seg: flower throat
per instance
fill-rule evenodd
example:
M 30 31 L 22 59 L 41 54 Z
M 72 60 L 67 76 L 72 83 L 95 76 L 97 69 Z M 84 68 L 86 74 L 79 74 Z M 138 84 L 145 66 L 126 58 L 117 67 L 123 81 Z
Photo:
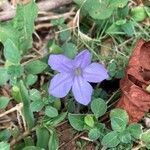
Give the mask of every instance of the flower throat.
M 80 76 L 82 73 L 82 69 L 80 68 L 76 68 L 75 71 L 74 71 L 76 76 Z

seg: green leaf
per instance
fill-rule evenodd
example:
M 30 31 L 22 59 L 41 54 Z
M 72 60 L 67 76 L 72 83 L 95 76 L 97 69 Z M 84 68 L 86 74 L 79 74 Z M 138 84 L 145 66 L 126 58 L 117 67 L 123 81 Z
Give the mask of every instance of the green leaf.
M 46 149 L 47 149 L 48 145 L 48 143 L 50 135 L 49 131 L 44 127 L 37 127 L 36 131 L 37 141 L 36 146 Z
M 105 124 L 101 123 L 98 122 L 95 126 L 101 131 L 105 129 Z
M 17 77 L 14 76 L 10 76 L 10 83 L 9 81 L 10 85 L 12 85 L 13 86 L 17 84 Z
M 0 149 L 3 150 L 10 150 L 10 145 L 6 142 L 0 142 Z
M 140 124 L 134 123 L 135 124 L 130 124 L 127 129 L 130 133 L 135 139 L 139 139 L 141 134 L 142 134 L 142 128 Z
M 88 137 L 92 140 L 97 140 L 101 135 L 100 130 L 96 129 L 98 128 L 94 128 L 90 130 L 88 134 Z
M 124 34 L 125 34 L 125 33 L 121 31 L 121 27 L 115 24 L 117 23 L 115 21 L 106 31 L 107 34 L 111 35 L 118 34 L 122 34 L 120 35 Z
M 65 20 L 62 16 L 61 18 L 51 20 L 51 23 L 55 26 L 61 25 L 64 24 Z
M 37 89 L 33 89 L 29 91 L 31 101 L 32 100 L 33 101 L 40 100 L 41 98 L 41 94 Z
M 114 77 L 116 73 L 117 67 L 116 61 L 112 60 L 108 65 L 107 70 L 108 68 L 109 74 L 112 78 L 113 77 Z
M 110 0 L 111 5 L 110 3 L 110 5 L 115 8 L 119 8 L 117 7 L 122 8 L 127 5 L 128 1 L 129 0 Z
M 121 70 L 117 70 L 116 75 L 115 73 L 115 78 L 120 79 L 124 77 L 125 75 L 125 70 L 123 69 Z
M 44 106 L 44 104 L 42 100 L 36 100 L 32 102 L 31 101 L 30 107 L 33 112 L 39 112 Z
M 121 26 L 121 29 L 129 36 L 133 36 L 135 31 L 134 30 L 134 26 L 132 21 L 129 21 L 127 22 Z
M 87 1 L 81 0 L 73 0 L 75 4 L 76 3 L 78 5 L 81 11 L 82 16 L 87 16 L 88 14 L 88 10 L 89 6 L 85 4 L 87 3 Z M 89 1 L 90 0 L 88 0 L 88 1 Z
M 33 146 L 34 145 L 34 141 L 33 137 L 29 136 L 27 137 L 25 137 L 24 140 L 24 144 L 27 146 Z
M 112 110 L 110 114 L 111 123 L 112 129 L 116 131 L 121 132 L 126 129 L 126 127 L 128 123 L 128 115 L 126 111 L 122 109 L 117 108 L 117 109 Z
M 89 0 L 85 2 L 85 5 L 88 5 L 88 7 L 86 6 L 84 6 L 88 8 L 89 15 L 94 19 L 98 19 L 103 20 L 109 18 L 112 14 L 114 9 L 115 8 L 111 7 L 109 0 L 102 1 L 96 0 L 93 2 L 93 0 Z
M 127 143 L 125 144 L 130 143 L 131 143 L 131 134 L 126 130 L 120 133 L 119 134 L 119 138 L 122 143 Z
M 11 92 L 13 99 L 17 101 L 18 103 L 21 102 L 21 95 L 20 90 L 18 86 L 13 86 Z
M 5 59 L 11 63 L 15 64 L 19 64 L 21 59 L 20 53 L 18 49 L 14 43 L 9 39 L 7 39 L 4 43 L 4 53 Z
M 11 134 L 9 130 L 10 129 L 4 129 L 6 130 L 1 130 L 0 133 L 0 141 L 5 141 L 9 140 L 10 136 L 11 138 Z
M 68 116 L 69 122 L 73 128 L 77 130 L 78 131 L 83 131 L 84 127 L 84 115 L 77 114 L 73 114 L 69 113 Z
M 59 35 L 61 40 L 64 41 L 68 40 L 71 36 L 71 33 L 69 28 L 65 25 L 63 25 L 60 30 L 61 30 L 60 35 Z
M 49 150 L 58 150 L 59 144 L 59 140 L 57 135 L 56 132 L 52 131 L 51 130 L 50 140 L 49 138 L 48 146 Z
M 7 39 L 9 39 L 13 42 L 11 43 L 15 43 L 13 44 L 16 45 L 18 48 L 18 34 L 16 34 L 16 31 L 13 27 L 13 25 L 11 21 L 10 22 L 0 23 L 0 41 L 4 44 Z
M 119 25 L 117 26 L 122 25 L 126 23 L 126 19 L 121 19 L 116 21 L 116 25 Z
M 122 8 L 118 8 L 118 13 L 117 11 L 119 18 L 123 18 L 127 17 L 127 16 L 129 12 L 129 6 L 127 4 L 126 6 Z
M 142 134 L 140 139 L 146 144 L 150 144 L 150 130 L 148 130 Z
M 145 7 L 147 6 L 144 7 L 146 14 L 147 12 L 147 17 L 150 17 L 150 7 Z
M 73 0 L 74 2 L 75 3 L 80 6 L 85 2 L 82 0 Z
M 0 86 L 5 85 L 8 80 L 9 80 L 9 76 L 6 69 L 1 67 L 0 68 Z
M 34 125 L 34 118 L 33 113 L 30 107 L 30 99 L 28 91 L 25 86 L 22 80 L 20 82 L 20 89 L 21 97 L 23 104 L 23 111 L 25 119 L 29 128 L 32 128 Z
M 19 46 L 18 48 L 23 51 L 25 51 L 32 47 L 32 35 L 34 31 L 34 22 L 36 18 L 38 13 L 38 9 L 36 3 L 32 0 L 31 2 L 25 5 L 18 5 L 16 12 L 16 16 L 13 20 L 13 27 L 14 27 L 16 31 L 18 31 L 19 36 L 18 40 Z
M 47 106 L 45 110 L 45 114 L 49 117 L 53 118 L 58 116 L 58 110 L 55 108 L 51 106 Z
M 20 134 L 20 130 L 16 125 L 13 129 L 12 131 L 11 129 L 11 134 L 14 139 L 18 137 Z
M 94 126 L 100 131 L 99 140 L 101 141 L 104 136 L 104 134 L 105 136 L 107 132 L 108 134 L 106 127 L 105 128 L 105 124 L 101 123 L 98 123 Z
M 34 74 L 32 75 L 38 74 L 42 72 L 46 69 L 48 65 L 45 63 L 39 60 L 35 60 L 33 61 L 32 61 L 25 65 L 25 70 L 27 73 Z
M 116 147 L 108 149 L 110 150 L 132 150 L 134 146 L 133 143 L 132 141 L 132 143 L 124 144 L 125 143 L 121 143 Z
M 127 125 L 125 121 L 124 122 L 121 118 L 117 118 L 113 117 L 115 118 L 111 118 L 111 125 L 113 130 L 120 132 L 124 131 L 126 129 L 126 125 Z
M 64 52 L 60 46 L 58 45 L 53 41 L 53 43 L 47 48 L 49 48 L 48 52 L 49 50 L 49 54 L 62 54 Z
M 10 74 L 12 76 L 16 77 L 20 77 L 23 73 L 24 69 L 23 71 L 24 68 L 20 65 L 12 65 L 8 67 L 8 74 Z
M 32 86 L 32 85 L 36 83 L 34 82 L 36 82 L 38 78 L 37 75 L 29 74 L 28 74 L 26 78 L 25 82 L 27 86 Z
M 76 106 L 75 105 L 75 101 L 71 99 L 67 102 L 67 110 L 69 113 L 73 113 L 75 110 Z
M 59 98 L 57 101 L 56 99 L 53 103 L 53 107 L 57 109 L 58 110 L 62 109 L 61 108 L 61 100 Z
M 63 112 L 65 113 L 62 113 L 56 117 L 54 118 L 49 119 L 48 117 L 48 121 L 45 121 L 45 123 L 47 126 L 51 126 L 55 127 L 66 118 L 67 112 Z
M 0 109 L 2 109 L 6 108 L 9 102 L 9 98 L 7 97 L 1 96 L 0 99 Z
M 99 99 L 94 99 L 91 103 L 91 109 L 95 116 L 97 118 L 105 114 L 106 110 L 107 110 L 107 106 L 106 102 L 102 99 L 98 98 Z
M 147 16 L 144 6 L 136 6 L 138 7 L 133 7 L 131 10 L 131 16 L 135 21 L 140 22 L 144 20 Z
M 93 127 L 94 125 L 94 120 L 92 115 L 87 115 L 84 117 L 84 121 L 89 127 Z
M 47 99 L 48 103 L 55 103 L 53 102 L 60 99 L 58 98 L 57 98 L 51 95 L 48 95 Z
M 113 131 L 109 133 L 104 136 L 102 140 L 102 145 L 110 148 L 113 147 L 115 147 L 120 143 L 117 132 L 115 131 Z
M 1 23 L 0 26 L 0 42 L 1 40 L 3 44 L 9 39 L 20 51 L 24 51 L 32 47 L 32 34 L 34 30 L 34 23 L 35 19 L 37 16 L 38 10 L 35 2 L 32 0 L 31 2 L 25 5 L 18 5 L 17 8 L 16 14 L 15 18 L 10 21 L 9 21 L 5 23 Z
M 64 53 L 67 57 L 71 58 L 74 58 L 76 56 L 77 52 L 77 50 L 76 45 L 70 42 L 69 43 L 65 43 L 62 47 L 63 51 L 64 49 Z
M 39 147 L 33 146 L 27 146 L 22 149 L 23 150 L 46 150 L 44 149 Z
M 148 149 L 150 149 L 150 144 L 149 143 L 144 146 Z

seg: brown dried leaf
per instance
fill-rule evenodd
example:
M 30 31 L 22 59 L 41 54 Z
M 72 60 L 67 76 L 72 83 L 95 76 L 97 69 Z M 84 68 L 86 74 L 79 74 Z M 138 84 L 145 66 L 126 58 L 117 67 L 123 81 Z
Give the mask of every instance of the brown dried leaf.
M 145 113 L 149 111 L 150 107 L 150 93 L 146 92 L 146 88 L 150 83 L 150 41 L 148 42 L 146 42 L 142 40 L 140 40 L 137 44 L 136 48 L 135 48 L 131 57 L 127 68 L 125 77 L 121 80 L 120 84 L 120 88 L 121 88 L 123 94 L 118 103 L 117 106 L 118 107 L 125 109 L 128 112 L 130 120 L 130 124 L 132 122 L 136 122 L 140 121 L 145 114 Z

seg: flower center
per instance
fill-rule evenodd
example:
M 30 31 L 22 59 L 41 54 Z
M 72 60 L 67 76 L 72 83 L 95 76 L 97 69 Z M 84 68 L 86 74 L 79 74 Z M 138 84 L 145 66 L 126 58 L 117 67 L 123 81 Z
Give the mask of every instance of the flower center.
M 77 75 L 78 76 L 82 74 L 82 72 L 81 68 L 76 68 L 75 71 L 75 75 Z

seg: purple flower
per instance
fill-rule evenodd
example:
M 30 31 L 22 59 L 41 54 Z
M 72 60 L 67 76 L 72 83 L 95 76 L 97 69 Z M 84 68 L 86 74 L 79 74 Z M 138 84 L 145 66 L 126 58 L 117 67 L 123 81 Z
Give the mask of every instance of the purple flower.
M 54 71 L 55 70 L 59 72 L 59 73 L 53 77 L 50 83 L 49 90 L 49 94 L 59 98 L 65 97 L 67 95 L 71 88 L 72 88 L 72 92 L 77 102 L 78 102 L 84 105 L 87 105 L 91 100 L 93 89 L 89 82 L 97 83 L 102 81 L 108 78 L 109 77 L 107 71 L 102 64 L 96 63 L 91 63 L 91 56 L 89 51 L 88 50 L 84 50 L 77 55 L 74 60 L 72 60 L 63 55 L 50 55 L 49 58 L 48 63 Z

